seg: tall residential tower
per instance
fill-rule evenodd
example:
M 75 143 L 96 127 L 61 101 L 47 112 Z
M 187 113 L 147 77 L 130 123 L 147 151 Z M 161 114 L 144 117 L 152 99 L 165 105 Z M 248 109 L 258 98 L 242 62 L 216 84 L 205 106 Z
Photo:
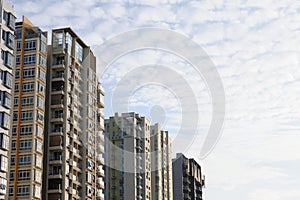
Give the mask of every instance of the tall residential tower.
M 48 49 L 48 57 L 47 108 L 47 126 L 45 130 L 45 134 L 46 140 L 45 144 L 44 175 L 44 199 L 49 200 L 104 199 L 103 188 L 104 190 L 104 174 L 103 167 L 104 139 L 103 135 L 104 125 L 104 117 L 100 109 L 104 107 L 103 98 L 104 92 L 101 88 L 96 73 L 96 59 L 91 50 L 78 36 L 71 28 L 63 28 L 53 30 L 52 35 L 52 42 Z
M 32 199 L 37 200 L 41 199 L 43 160 L 44 125 L 46 78 L 47 38 L 47 33 L 34 26 L 25 16 L 21 22 L 16 23 L 16 46 L 15 53 L 16 57 L 15 68 L 15 81 L 13 111 L 13 120 L 11 144 L 10 170 L 9 199 Z
M 0 44 L 1 52 L 1 58 L 0 69 L 1 73 L 0 96 L 0 200 L 5 199 L 7 193 L 8 183 L 8 174 L 9 168 L 8 163 L 10 136 L 12 113 L 12 101 L 13 97 L 12 93 L 13 85 L 13 72 L 15 56 L 14 55 L 15 35 L 14 37 L 15 25 L 15 19 L 16 19 L 13 8 L 3 0 L 0 0 L 0 16 L 1 40 Z

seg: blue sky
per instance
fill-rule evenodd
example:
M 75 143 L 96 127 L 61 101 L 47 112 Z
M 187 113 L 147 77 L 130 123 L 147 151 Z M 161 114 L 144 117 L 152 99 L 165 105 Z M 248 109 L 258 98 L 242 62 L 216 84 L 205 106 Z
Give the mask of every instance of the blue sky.
M 204 191 L 205 199 L 210 200 L 228 199 L 235 200 L 296 200 L 300 199 L 300 175 L 298 171 L 300 164 L 300 118 L 300 95 L 300 72 L 299 68 L 300 56 L 300 2 L 293 0 L 247 0 L 212 0 L 208 1 L 178 0 L 127 1 L 63 0 L 29 0 L 25 1 L 13 0 L 19 20 L 24 14 L 35 24 L 48 32 L 53 28 L 71 26 L 89 44 L 94 48 L 110 38 L 126 31 L 144 27 L 154 27 L 170 29 L 183 34 L 200 45 L 206 52 L 217 68 L 223 82 L 226 98 L 226 117 L 222 136 L 213 152 L 203 160 L 199 160 L 199 150 L 211 119 L 211 105 L 210 96 L 204 81 L 199 77 L 195 76 L 190 65 L 178 57 L 162 52 L 152 50 L 137 52 L 122 57 L 111 66 L 103 81 L 107 94 L 105 102 L 108 106 L 104 113 L 111 113 L 109 107 L 114 86 L 129 70 L 144 64 L 162 64 L 171 66 L 189 81 L 190 86 L 196 94 L 199 110 L 199 136 L 184 154 L 198 159 L 202 166 L 207 178 L 207 187 Z M 149 117 L 151 112 L 151 106 L 158 105 L 164 108 L 166 116 L 163 126 L 175 133 L 180 123 L 180 103 L 174 94 L 161 87 L 151 85 L 135 92 L 130 101 L 130 108 L 139 110 Z

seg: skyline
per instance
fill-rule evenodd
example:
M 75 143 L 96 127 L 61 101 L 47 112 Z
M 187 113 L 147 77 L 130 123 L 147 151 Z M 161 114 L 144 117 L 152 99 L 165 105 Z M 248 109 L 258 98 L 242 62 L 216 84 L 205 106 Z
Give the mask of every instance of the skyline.
M 293 2 L 271 1 L 264 2 L 254 1 L 224 1 L 220 3 L 216 1 L 173 1 L 163 1 L 162 5 L 158 1 L 135 3 L 131 1 L 118 1 L 101 3 L 97 5 L 97 1 L 46 1 L 13 1 L 19 22 L 23 13 L 35 24 L 45 30 L 54 28 L 70 26 L 89 44 L 94 47 L 113 36 L 134 29 L 144 27 L 155 27 L 171 29 L 186 35 L 201 46 L 207 53 L 215 64 L 221 76 L 225 88 L 226 100 L 226 117 L 222 137 L 213 152 L 206 159 L 199 161 L 207 178 L 207 187 L 204 193 L 205 199 L 215 199 L 224 198 L 253 200 L 266 199 L 299 199 L 300 194 L 297 190 L 300 185 L 299 176 L 295 170 L 300 164 L 300 148 L 297 144 L 299 127 L 299 111 L 298 101 L 300 73 L 296 68 L 299 64 L 299 27 L 297 23 L 300 6 Z M 199 137 L 194 143 L 201 143 L 203 135 L 206 131 L 210 119 L 211 109 L 208 92 L 203 81 L 197 77 L 193 77 L 191 71 L 185 69 L 189 66 L 185 62 L 173 56 L 151 50 L 151 52 L 139 52 L 120 59 L 112 66 L 115 71 L 107 80 L 118 81 L 121 75 L 119 68 L 125 65 L 133 68 L 141 64 L 164 63 L 170 66 L 174 66 L 187 79 L 197 95 L 198 103 L 201 107 Z M 155 101 L 165 109 L 168 115 L 168 109 L 179 108 L 175 101 L 168 101 L 173 96 L 161 88 L 150 88 L 140 91 L 133 100 L 133 106 L 140 107 L 141 113 L 149 117 L 148 110 L 144 107 L 150 101 Z M 166 129 L 176 132 L 179 111 L 175 109 L 174 115 L 166 116 L 170 123 L 166 123 Z M 193 145 L 185 154 L 189 157 L 198 158 L 198 145 Z M 105 101 L 106 106 L 110 104 L 108 89 L 110 85 L 103 81 L 107 94 Z M 105 111 L 106 118 L 113 114 Z M 149 98 L 149 93 L 159 95 Z M 161 93 L 166 98 L 159 98 Z

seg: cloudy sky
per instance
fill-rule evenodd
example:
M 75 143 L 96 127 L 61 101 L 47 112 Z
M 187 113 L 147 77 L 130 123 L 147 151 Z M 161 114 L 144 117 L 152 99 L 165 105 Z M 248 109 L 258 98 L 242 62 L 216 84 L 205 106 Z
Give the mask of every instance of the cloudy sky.
M 106 114 L 110 115 L 115 111 L 111 105 L 113 92 L 120 80 L 138 66 L 158 64 L 170 67 L 187 81 L 197 100 L 197 105 L 190 105 L 199 111 L 199 125 L 197 131 L 197 137 L 185 152 L 187 156 L 196 158 L 201 164 L 207 180 L 207 187 L 204 191 L 205 200 L 229 199 L 234 200 L 300 200 L 300 147 L 299 143 L 300 139 L 300 72 L 299 68 L 300 56 L 300 1 L 290 0 L 209 0 L 153 0 L 149 1 L 119 0 L 58 0 L 13 0 L 19 20 L 24 14 L 35 24 L 44 30 L 61 27 L 71 26 L 85 41 L 95 49 L 104 42 L 113 37 L 128 31 L 146 27 L 152 27 L 169 29 L 182 34 L 202 47 L 216 67 L 223 82 L 226 100 L 226 115 L 221 138 L 210 155 L 202 160 L 198 159 L 201 145 L 210 123 L 212 112 L 210 93 L 202 77 L 194 73 L 193 66 L 179 56 L 157 50 L 141 50 L 122 56 L 111 65 L 103 76 L 102 82 L 106 90 Z M 131 110 L 137 110 L 153 121 L 160 121 L 171 133 L 175 137 L 181 122 L 182 109 L 178 91 L 173 91 L 158 84 L 147 84 L 133 91 L 128 105 Z

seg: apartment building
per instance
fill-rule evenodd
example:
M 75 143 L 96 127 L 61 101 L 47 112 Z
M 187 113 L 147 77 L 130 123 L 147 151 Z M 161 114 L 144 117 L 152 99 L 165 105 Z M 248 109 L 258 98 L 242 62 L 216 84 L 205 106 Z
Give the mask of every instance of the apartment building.
M 151 164 L 152 168 L 151 173 L 151 186 L 152 200 L 173 200 L 172 174 L 172 156 L 171 139 L 169 135 L 168 131 L 163 131 L 158 123 L 154 125 L 150 126 L 151 140 Z
M 15 24 L 15 32 L 16 36 L 15 45 L 15 79 L 13 101 L 13 114 L 11 142 L 10 150 L 11 150 L 10 160 L 9 181 L 9 199 L 41 199 L 42 183 L 42 172 L 43 168 L 42 163 L 43 158 L 44 126 L 45 101 L 47 57 L 47 32 L 44 32 L 34 25 L 24 16 L 22 21 Z
M 56 29 L 52 31 L 52 42 L 48 49 L 47 101 L 46 102 L 47 107 L 46 120 L 45 139 L 44 180 L 44 199 L 49 200 L 104 199 L 103 188 L 104 190 L 104 172 L 103 168 L 104 162 L 103 156 L 104 150 L 104 138 L 103 134 L 104 126 L 104 117 L 101 110 L 104 106 L 103 99 L 104 92 L 96 75 L 96 59 L 91 50 L 70 27 L 69 28 Z
M 9 160 L 9 150 L 10 136 L 12 113 L 12 101 L 13 97 L 12 93 L 13 87 L 13 72 L 15 56 L 14 55 L 14 42 L 15 20 L 16 18 L 12 6 L 8 4 L 4 1 L 0 0 L 0 14 L 1 41 L 0 43 L 1 53 L 0 74 L 1 72 L 0 97 L 0 200 L 4 200 L 7 195 L 8 191 L 8 176 L 9 168 L 8 164 Z
M 204 176 L 202 176 L 201 167 L 194 159 L 190 159 L 186 158 L 183 154 L 179 153 L 178 152 L 175 159 L 173 159 L 173 192 L 174 200 L 202 200 L 202 189 L 205 185 Z
M 107 200 L 151 200 L 151 184 L 150 141 L 150 122 L 145 117 L 141 117 L 138 113 L 130 112 L 132 113 L 123 113 L 121 114 L 117 113 L 113 116 L 105 120 L 105 132 L 106 146 L 105 144 L 106 151 L 105 158 L 106 166 L 105 170 L 106 184 L 105 196 Z

